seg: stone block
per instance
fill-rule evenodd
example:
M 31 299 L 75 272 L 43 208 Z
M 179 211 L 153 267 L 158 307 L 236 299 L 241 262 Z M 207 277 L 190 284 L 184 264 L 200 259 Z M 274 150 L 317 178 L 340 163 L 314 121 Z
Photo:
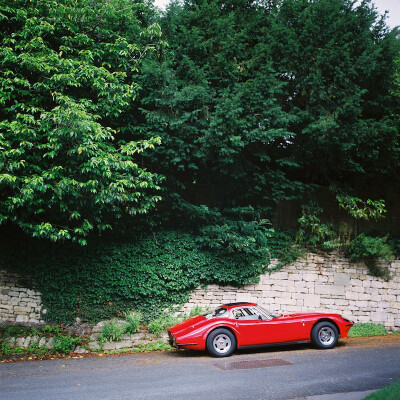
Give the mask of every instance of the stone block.
M 341 296 L 345 295 L 345 287 L 343 286 L 334 286 L 319 284 L 315 284 L 315 293 L 327 296 Z
M 295 306 L 297 302 L 296 299 L 286 298 L 276 298 L 275 300 L 276 304 L 285 305 L 291 305 Z
M 16 338 L 14 337 L 8 337 L 10 338 L 6 338 L 2 339 L 4 342 L 9 344 L 11 346 L 9 347 L 14 347 L 16 342 Z
M 318 279 L 318 275 L 316 274 L 312 274 L 308 273 L 310 274 L 304 274 L 303 277 L 303 281 L 308 282 L 316 282 Z
M 17 315 L 15 319 L 15 322 L 20 323 L 25 323 L 29 321 L 29 317 L 26 315 Z
M 335 305 L 340 306 L 347 306 L 349 304 L 348 300 L 340 299 L 335 299 L 334 302 Z
M 348 286 L 350 282 L 350 277 L 348 274 L 344 273 L 334 273 L 334 285 L 337 286 Z
M 100 349 L 99 343 L 97 342 L 90 342 L 89 344 L 89 348 L 92 350 L 96 349 Z
M 288 274 L 288 280 L 293 281 L 301 281 L 302 279 L 302 275 L 297 273 L 292 273 Z
M 83 354 L 88 353 L 88 350 L 80 347 L 81 346 L 76 346 L 76 348 L 72 351 L 75 353 L 79 354 Z
M 355 278 L 351 278 L 350 281 L 350 285 L 353 287 L 357 287 L 357 286 L 361 287 L 363 283 L 361 279 Z
M 238 292 L 236 295 L 236 302 L 248 302 L 250 299 L 250 294 L 246 293 L 242 293 Z
M 271 274 L 271 278 L 273 278 L 275 280 L 287 280 L 289 275 L 288 276 L 288 272 L 283 271 L 279 271 Z
M 371 312 L 370 314 L 370 318 L 372 322 L 377 323 L 384 323 L 388 318 L 388 314 L 385 312 Z
M 286 292 L 286 288 L 285 286 L 273 285 L 273 290 L 277 292 Z
M 321 303 L 321 300 L 320 295 L 316 294 L 306 294 L 302 295 L 304 303 L 304 306 L 309 307 L 320 307 Z
M 379 289 L 384 287 L 384 286 L 383 282 L 379 281 L 372 281 L 371 283 L 371 287 L 374 288 L 375 288 Z
M 359 293 L 350 291 L 346 291 L 345 298 L 349 300 L 359 300 Z
M 116 343 L 114 342 L 105 342 L 103 345 L 103 349 L 106 350 L 115 350 L 116 348 Z
M 24 342 L 23 347 L 28 348 L 31 343 L 31 337 L 29 336 L 25 338 Z
M 45 346 L 49 349 L 52 349 L 54 346 L 55 342 L 54 337 L 52 337 L 46 342 Z
M 118 350 L 124 348 L 128 348 L 133 346 L 133 345 L 132 341 L 126 340 L 118 342 L 115 343 L 115 349 Z
M 14 312 L 16 313 L 25 314 L 25 313 L 27 314 L 31 312 L 31 308 L 30 307 L 26 307 L 16 306 L 14 308 Z

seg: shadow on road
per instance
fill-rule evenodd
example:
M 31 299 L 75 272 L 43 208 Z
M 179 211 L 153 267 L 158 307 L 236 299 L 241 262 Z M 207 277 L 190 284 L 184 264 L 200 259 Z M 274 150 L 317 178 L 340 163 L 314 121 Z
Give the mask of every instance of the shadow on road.
M 258 355 L 272 354 L 282 352 L 304 352 L 312 350 L 319 351 L 325 351 L 316 348 L 310 343 L 303 343 L 301 344 L 288 344 L 272 345 L 259 347 L 247 348 L 239 349 L 235 351 L 234 355 L 253 355 L 260 354 Z M 182 349 L 180 350 L 172 351 L 168 353 L 168 357 L 175 357 L 183 359 L 190 358 L 194 358 L 213 357 L 206 351 L 199 351 Z M 344 342 L 338 342 L 335 348 L 344 348 L 349 345 Z

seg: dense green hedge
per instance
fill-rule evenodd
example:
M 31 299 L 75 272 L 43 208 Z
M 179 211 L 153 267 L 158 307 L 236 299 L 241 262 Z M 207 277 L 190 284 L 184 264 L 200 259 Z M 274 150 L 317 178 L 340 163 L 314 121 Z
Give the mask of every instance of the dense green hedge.
M 153 318 L 161 310 L 171 305 L 184 302 L 192 290 L 199 285 L 212 283 L 240 285 L 257 280 L 264 267 L 260 260 L 244 254 L 237 255 L 199 249 L 194 234 L 177 231 L 160 231 L 155 233 L 145 233 L 115 238 L 91 240 L 88 247 L 80 247 L 72 244 L 62 245 L 27 239 L 2 240 L 0 244 L 0 267 L 15 271 L 32 277 L 42 294 L 42 300 L 47 311 L 46 320 L 50 322 L 71 323 L 78 317 L 85 321 L 95 321 L 120 315 L 132 309 L 142 311 L 145 318 Z

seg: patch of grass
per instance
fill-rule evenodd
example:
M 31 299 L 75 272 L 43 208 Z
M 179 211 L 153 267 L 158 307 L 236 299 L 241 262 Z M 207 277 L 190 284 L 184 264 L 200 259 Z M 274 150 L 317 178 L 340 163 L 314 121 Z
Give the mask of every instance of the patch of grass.
M 363 337 L 374 336 L 387 335 L 388 333 L 387 329 L 381 324 L 367 323 L 357 323 L 350 329 L 349 333 L 349 337 Z
M 387 386 L 380 390 L 367 396 L 364 400 L 396 400 L 400 399 L 400 379 L 399 379 L 391 385 Z
M 138 351 L 142 352 L 161 351 L 163 351 L 175 349 L 168 344 L 167 344 L 162 341 L 159 341 L 155 342 L 150 342 L 146 344 L 142 344 L 138 346 L 137 347 Z

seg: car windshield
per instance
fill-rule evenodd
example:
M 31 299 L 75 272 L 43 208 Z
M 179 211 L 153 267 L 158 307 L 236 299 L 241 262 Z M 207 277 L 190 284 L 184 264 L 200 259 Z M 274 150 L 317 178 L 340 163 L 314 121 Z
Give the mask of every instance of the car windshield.
M 281 316 L 281 314 L 272 312 L 260 306 L 257 306 L 258 309 L 262 311 L 262 313 L 270 317 L 271 318 L 276 318 L 280 316 Z
M 227 309 L 224 307 L 219 307 L 214 310 L 214 311 L 204 314 L 204 315 L 207 319 L 214 318 L 227 316 Z

